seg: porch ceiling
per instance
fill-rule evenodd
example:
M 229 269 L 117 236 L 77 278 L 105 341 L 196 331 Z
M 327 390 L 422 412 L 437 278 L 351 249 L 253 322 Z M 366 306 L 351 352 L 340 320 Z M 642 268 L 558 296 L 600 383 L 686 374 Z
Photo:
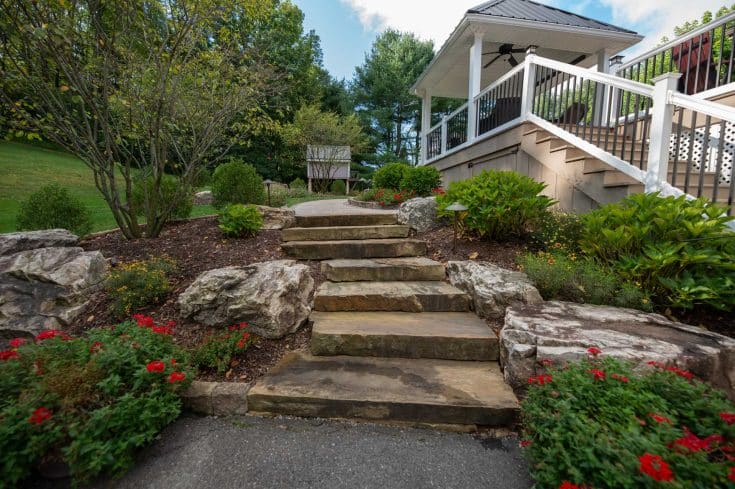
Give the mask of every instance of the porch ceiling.
M 497 51 L 501 44 L 513 44 L 515 48 L 525 48 L 530 45 L 537 45 L 537 55 L 568 63 L 584 54 L 588 57 L 577 65 L 585 68 L 597 65 L 597 52 L 604 50 L 609 57 L 641 41 L 642 37 L 632 32 L 597 29 L 469 13 L 463 19 L 412 88 L 414 94 L 422 96 L 427 90 L 435 97 L 467 98 L 469 79 L 469 50 L 476 32 L 483 36 L 483 53 Z M 483 69 L 481 88 L 485 87 L 511 69 L 504 55 L 489 67 Z M 482 55 L 483 66 L 496 55 Z M 514 54 L 515 59 L 522 63 L 525 57 L 524 53 Z

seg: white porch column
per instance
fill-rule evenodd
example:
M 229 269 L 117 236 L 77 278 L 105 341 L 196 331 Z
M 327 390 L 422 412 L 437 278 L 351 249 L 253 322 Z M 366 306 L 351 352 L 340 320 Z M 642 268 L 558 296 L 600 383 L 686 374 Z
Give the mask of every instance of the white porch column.
M 432 97 L 429 90 L 425 90 L 422 97 L 421 129 L 420 161 L 420 164 L 425 164 L 428 158 L 428 145 L 427 140 L 428 132 L 431 127 L 431 115 Z
M 609 98 L 608 86 L 605 86 L 603 90 L 596 90 L 592 120 L 592 125 L 601 125 L 604 118 L 607 113 L 607 105 Z M 609 73 L 610 63 L 609 57 L 604 49 L 597 52 L 597 71 L 601 73 Z
M 477 122 L 477 111 L 475 106 L 474 99 L 480 93 L 481 89 L 482 56 L 483 42 L 483 37 L 481 33 L 474 32 L 474 41 L 470 49 L 469 70 L 468 105 L 467 142 L 471 142 L 475 139 Z
M 529 114 L 533 111 L 533 106 L 536 88 L 536 79 L 535 66 L 533 63 L 537 46 L 529 46 L 526 52 L 526 56 L 524 61 L 525 65 L 523 76 L 523 89 L 521 103 L 521 118 L 526 119 Z
M 620 90 L 608 87 L 608 90 L 612 90 L 612 95 L 608 97 L 611 109 L 610 111 L 611 115 L 609 123 L 610 127 L 614 127 L 617 123 L 617 118 L 621 115 L 617 113 L 620 96 Z M 609 73 L 617 76 L 617 69 L 623 62 L 624 57 L 620 55 L 617 55 L 610 58 Z
M 667 181 L 669 157 L 669 144 L 672 131 L 672 123 L 674 106 L 668 103 L 668 92 L 677 90 L 677 86 L 681 73 L 665 73 L 651 80 L 655 83 L 652 100 L 653 104 L 653 110 L 651 118 L 650 135 L 651 134 L 645 183 L 645 189 L 647 193 L 656 191 L 661 189 L 661 183 Z

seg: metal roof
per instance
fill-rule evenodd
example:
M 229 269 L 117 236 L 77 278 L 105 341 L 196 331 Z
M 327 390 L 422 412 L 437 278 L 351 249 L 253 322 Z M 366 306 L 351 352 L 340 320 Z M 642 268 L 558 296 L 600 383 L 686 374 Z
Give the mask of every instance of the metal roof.
M 635 32 L 576 14 L 529 0 L 491 0 L 468 10 L 467 14 L 477 14 L 556 24 L 592 29 L 635 34 Z

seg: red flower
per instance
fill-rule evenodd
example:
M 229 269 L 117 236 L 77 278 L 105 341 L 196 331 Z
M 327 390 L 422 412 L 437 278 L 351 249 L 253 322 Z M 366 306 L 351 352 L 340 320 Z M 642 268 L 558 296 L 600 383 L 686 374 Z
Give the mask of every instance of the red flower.
M 664 368 L 665 366 L 665 365 L 659 362 L 654 361 L 650 361 L 646 363 L 649 365 L 658 368 Z
M 628 377 L 616 374 L 611 374 L 611 377 L 614 379 L 624 383 L 628 383 L 629 382 L 629 378 Z
M 134 314 L 133 317 L 139 327 L 144 327 L 151 328 L 155 326 L 155 322 L 151 316 L 140 314 Z
M 593 375 L 595 381 L 600 380 L 604 380 L 606 376 L 605 372 L 597 369 L 591 369 L 587 371 L 593 374 Z
M 44 407 L 40 407 L 36 409 L 28 419 L 29 423 L 39 425 L 45 421 L 51 418 L 52 412 L 48 409 Z
M 539 361 L 539 363 L 543 366 L 549 366 L 553 365 L 553 361 L 549 359 L 544 359 Z
M 169 320 L 165 325 L 166 327 L 173 328 L 176 326 L 176 322 L 172 320 Z
M 528 440 L 522 440 L 518 443 L 521 448 L 525 448 L 531 445 L 532 445 L 532 441 Z
M 60 330 L 56 329 L 46 330 L 39 333 L 36 337 L 36 341 L 42 341 L 58 337 L 65 341 L 72 339 L 68 335 Z
M 95 353 L 99 351 L 102 347 L 103 345 L 101 342 L 97 341 L 95 341 L 90 348 L 90 353 Z
M 6 350 L 4 351 L 0 351 L 0 361 L 6 361 L 12 359 L 16 359 L 20 358 L 16 350 Z
M 731 481 L 735 481 L 735 467 L 730 467 L 728 478 Z
M 640 470 L 642 473 L 651 477 L 657 481 L 671 481 L 674 479 L 674 475 L 669 466 L 662 458 L 661 456 L 647 453 L 639 457 L 640 466 Z
M 26 342 L 26 338 L 15 338 L 11 340 L 9 344 L 11 348 L 16 349 Z
M 156 326 L 151 328 L 152 332 L 159 334 L 166 335 L 172 335 L 174 331 L 170 328 L 166 326 Z
M 667 371 L 675 373 L 680 376 L 687 379 L 692 379 L 694 376 L 691 372 L 684 370 L 678 368 L 674 366 L 670 366 L 666 368 Z
M 397 201 L 400 201 L 402 197 L 400 193 L 396 193 L 398 194 L 394 194 L 393 199 Z
M 680 452 L 683 447 L 685 453 L 695 453 L 700 451 L 711 452 L 711 445 L 715 443 L 721 443 L 725 439 L 720 435 L 711 435 L 705 438 L 700 438 L 685 427 L 684 430 L 686 435 L 674 441 L 670 446 L 672 448 L 678 448 Z
M 553 379 L 551 375 L 545 374 L 543 374 L 536 377 L 529 377 L 528 381 L 530 385 L 531 384 L 538 383 L 539 385 L 543 385 L 547 383 L 551 383 Z
M 185 374 L 181 372 L 175 371 L 170 374 L 168 378 L 168 383 L 174 384 L 174 383 L 183 381 L 185 378 Z
M 441 187 L 437 187 L 432 190 L 432 193 L 439 195 L 441 195 L 445 194 L 445 190 Z
M 153 361 L 147 364 L 146 368 L 148 372 L 163 373 L 165 369 L 165 365 L 164 362 L 160 361 L 156 360 L 158 361 Z
M 559 487 L 559 489 L 581 489 L 581 487 L 568 481 L 564 481 Z
M 170 361 L 171 366 L 175 366 L 177 363 L 176 359 L 173 359 L 173 357 Z
M 735 421 L 735 413 L 729 413 L 721 412 L 719 415 L 723 421 L 724 420 L 728 425 L 732 425 Z
M 664 416 L 658 414 L 652 413 L 648 414 L 652 419 L 658 423 L 665 423 L 669 424 L 671 423 L 670 419 Z
M 593 347 L 588 348 L 587 351 L 590 355 L 595 356 L 595 357 L 602 353 L 602 351 L 598 348 L 593 346 Z

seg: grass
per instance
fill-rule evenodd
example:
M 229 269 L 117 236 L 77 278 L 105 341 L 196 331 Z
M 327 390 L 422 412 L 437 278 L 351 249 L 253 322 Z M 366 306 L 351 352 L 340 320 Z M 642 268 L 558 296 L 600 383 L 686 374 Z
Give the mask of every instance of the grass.
M 116 224 L 109 208 L 94 184 L 91 170 L 80 160 L 74 156 L 64 152 L 13 142 L 0 142 L 0 233 L 16 231 L 15 219 L 20 207 L 20 202 L 44 185 L 51 183 L 56 183 L 66 188 L 88 208 L 93 224 L 93 232 L 117 228 Z M 191 217 L 213 214 L 217 212 L 210 206 L 195 206 Z

